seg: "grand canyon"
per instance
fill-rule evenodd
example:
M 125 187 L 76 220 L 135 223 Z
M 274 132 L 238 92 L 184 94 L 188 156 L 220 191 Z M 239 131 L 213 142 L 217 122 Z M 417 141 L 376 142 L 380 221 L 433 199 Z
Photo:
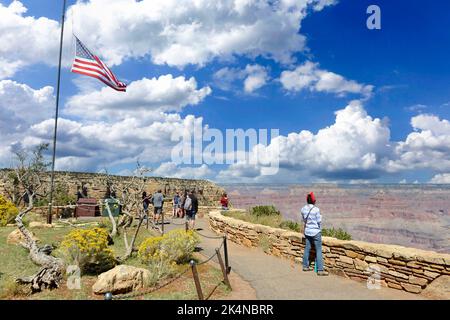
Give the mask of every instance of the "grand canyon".
M 274 185 L 228 184 L 223 186 L 227 191 L 232 207 L 247 208 L 257 205 L 267 204 L 276 206 L 287 220 L 299 221 L 299 209 L 305 204 L 305 195 L 313 190 L 317 198 L 317 205 L 321 210 L 323 217 L 323 226 L 327 228 L 342 228 L 351 234 L 353 239 L 371 242 L 393 244 L 431 250 L 450 254 L 450 185 L 402 185 L 344 185 L 324 184 L 302 185 Z

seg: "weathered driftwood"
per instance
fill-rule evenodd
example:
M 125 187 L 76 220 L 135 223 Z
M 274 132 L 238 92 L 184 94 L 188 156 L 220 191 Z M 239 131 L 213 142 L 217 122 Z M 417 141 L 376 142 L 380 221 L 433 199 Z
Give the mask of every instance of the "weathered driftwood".
M 131 240 L 130 244 L 128 244 L 127 236 L 126 232 L 126 228 L 125 227 L 123 231 L 124 233 L 124 240 L 126 251 L 124 255 L 118 260 L 123 261 L 124 261 L 130 257 L 135 249 L 134 248 L 135 243 L 140 229 L 143 222 L 143 216 L 142 214 L 132 239 Z
M 117 233 L 117 225 L 115 220 L 112 214 L 111 210 L 109 206 L 109 203 L 105 201 L 105 205 L 108 212 L 108 215 L 112 225 L 112 230 L 110 234 L 111 237 L 115 237 Z
M 23 284 L 30 284 L 32 292 L 37 292 L 43 289 L 49 289 L 58 288 L 63 279 L 64 267 L 64 262 L 60 259 L 51 256 L 52 248 L 49 244 L 39 248 L 31 233 L 23 224 L 23 219 L 33 208 L 34 199 L 38 194 L 38 190 L 42 188 L 41 174 L 48 165 L 44 162 L 43 152 L 47 149 L 48 145 L 40 144 L 33 152 L 31 159 L 25 150 L 20 150 L 15 152 L 18 162 L 17 166 L 14 170 L 16 184 L 23 192 L 20 201 L 26 194 L 27 202 L 27 207 L 18 214 L 15 220 L 18 228 L 24 237 L 25 241 L 21 243 L 25 248 L 29 250 L 29 255 L 32 262 L 42 267 L 35 275 L 15 280 Z
M 22 245 L 29 250 L 30 259 L 36 264 L 42 267 L 36 274 L 31 276 L 17 279 L 16 282 L 23 284 L 29 284 L 31 287 L 32 293 L 40 291 L 44 289 L 51 289 L 58 288 L 63 279 L 64 269 L 64 263 L 61 259 L 51 256 L 52 247 L 48 245 L 41 247 L 39 247 L 28 229 L 24 226 L 23 221 L 24 216 L 33 208 L 31 200 L 30 202 L 30 206 L 19 214 L 16 218 L 16 222 L 17 226 L 24 237 L 25 241 Z

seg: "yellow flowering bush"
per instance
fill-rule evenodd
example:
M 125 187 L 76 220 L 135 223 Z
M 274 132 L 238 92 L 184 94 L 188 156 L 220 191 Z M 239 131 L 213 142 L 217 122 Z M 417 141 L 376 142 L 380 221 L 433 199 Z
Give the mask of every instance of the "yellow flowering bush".
M 7 200 L 2 196 L 0 194 L 0 226 L 5 226 L 10 223 L 14 222 L 15 217 L 18 215 L 19 211 L 14 205 L 13 203 Z
M 159 281 L 172 275 L 176 272 L 176 267 L 177 263 L 182 263 L 188 261 L 200 241 L 199 236 L 192 231 L 178 230 L 174 230 L 165 234 L 164 236 L 148 238 L 142 242 L 139 248 L 138 255 L 139 258 L 142 262 L 147 264 L 151 274 L 148 285 L 153 286 Z
M 108 232 L 106 229 L 95 227 L 96 228 L 84 229 L 76 229 L 67 234 L 61 244 L 61 249 L 68 262 L 77 264 L 83 273 L 99 273 L 111 269 L 115 264 L 115 259 L 112 250 L 108 246 Z
M 181 263 L 185 262 L 190 258 L 196 247 L 199 244 L 200 240 L 198 235 L 192 231 L 177 230 L 173 230 L 160 237 L 149 238 L 142 242 L 139 248 L 138 256 L 142 262 L 147 263 L 151 262 L 151 260 L 159 259 L 161 257 L 170 262 Z

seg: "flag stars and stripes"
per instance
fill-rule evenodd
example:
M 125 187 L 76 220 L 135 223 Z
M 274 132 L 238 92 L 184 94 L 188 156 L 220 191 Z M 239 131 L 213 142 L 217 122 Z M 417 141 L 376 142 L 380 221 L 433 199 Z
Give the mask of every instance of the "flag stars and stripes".
M 126 92 L 126 84 L 119 81 L 109 68 L 96 56 L 91 53 L 77 37 L 75 37 L 76 41 L 76 53 L 74 61 L 72 65 L 72 72 L 92 77 L 97 79 L 101 81 L 105 84 L 118 91 Z

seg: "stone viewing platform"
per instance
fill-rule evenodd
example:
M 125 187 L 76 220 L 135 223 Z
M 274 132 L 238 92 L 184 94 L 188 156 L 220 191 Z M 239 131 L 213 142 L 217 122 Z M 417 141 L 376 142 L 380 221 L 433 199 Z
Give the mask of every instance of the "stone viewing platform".
M 440 291 L 437 298 L 450 299 L 450 295 L 447 290 L 450 283 L 450 255 L 394 245 L 380 244 L 357 241 L 346 241 L 328 237 L 323 237 L 323 252 L 325 268 L 331 273 L 355 280 L 364 282 L 374 280 L 382 286 L 405 291 L 416 294 L 421 293 L 426 294 L 429 290 L 431 295 L 435 294 L 434 289 Z M 305 243 L 304 234 L 247 222 L 222 215 L 220 210 L 209 212 L 209 224 L 211 229 L 217 233 L 226 233 L 229 240 L 247 247 L 261 247 L 261 242 L 265 242 L 267 249 L 266 254 L 289 259 L 297 263 L 301 263 Z

